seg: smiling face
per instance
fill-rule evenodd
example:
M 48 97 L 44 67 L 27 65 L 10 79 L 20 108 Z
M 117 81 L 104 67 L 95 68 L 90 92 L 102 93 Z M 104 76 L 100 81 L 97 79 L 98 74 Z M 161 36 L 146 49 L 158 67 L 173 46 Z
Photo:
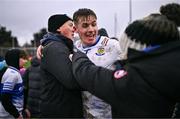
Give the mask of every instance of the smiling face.
M 75 23 L 75 29 L 81 39 L 82 43 L 87 46 L 89 46 L 95 43 L 96 42 L 96 38 L 98 33 L 97 18 L 95 16 L 91 15 L 87 16 L 83 16 L 79 17 L 77 23 Z

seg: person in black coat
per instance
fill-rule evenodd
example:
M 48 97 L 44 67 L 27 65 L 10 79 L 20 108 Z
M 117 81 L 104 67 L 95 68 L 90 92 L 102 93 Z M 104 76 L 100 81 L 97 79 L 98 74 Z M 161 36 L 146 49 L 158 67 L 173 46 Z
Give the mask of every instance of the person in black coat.
M 42 79 L 40 73 L 40 60 L 37 59 L 37 57 L 33 57 L 31 61 L 31 66 L 28 68 L 26 70 L 23 76 L 24 83 L 25 87 L 25 111 L 30 111 L 30 116 L 33 118 L 39 118 L 40 116 L 40 105 L 41 101 L 40 96 L 40 92 L 41 88 L 44 88 L 41 85 L 41 81 Z M 29 110 L 26 110 L 27 109 Z
M 163 5 L 159 8 L 159 12 L 163 15 L 165 15 L 168 19 L 172 21 L 177 25 L 179 32 L 180 35 L 180 4 L 176 3 L 169 3 L 164 5 Z M 177 103 L 174 111 L 173 117 L 178 118 L 180 118 L 180 103 Z
M 41 117 L 50 118 L 79 118 L 83 117 L 82 100 L 81 93 L 81 89 L 74 77 L 72 71 L 72 63 L 69 58 L 69 55 L 72 54 L 73 47 L 73 43 L 72 39 L 74 34 L 73 20 L 64 14 L 56 14 L 51 16 L 48 20 L 48 30 L 49 32 L 45 35 L 41 41 L 41 45 L 43 46 L 41 62 L 40 66 L 42 77 L 42 89 L 41 96 L 42 102 L 40 107 L 41 111 Z
M 143 19 L 137 20 L 130 24 L 126 29 L 123 36 L 120 42 L 124 47 L 125 52 L 127 48 L 127 63 L 124 68 L 124 69 L 112 71 L 101 67 L 95 66 L 87 57 L 87 56 L 79 51 L 75 50 L 74 54 L 72 58 L 73 68 L 73 72 L 78 82 L 82 87 L 98 97 L 108 102 L 112 107 L 112 114 L 113 118 L 128 117 L 137 117 L 135 118 L 144 117 L 148 118 L 153 117 L 159 117 L 164 118 L 171 117 L 174 109 L 175 104 L 180 101 L 180 85 L 179 87 L 180 81 L 180 63 L 178 62 L 180 59 L 180 39 L 177 27 L 174 23 L 168 20 L 165 16 L 158 14 L 153 14 Z

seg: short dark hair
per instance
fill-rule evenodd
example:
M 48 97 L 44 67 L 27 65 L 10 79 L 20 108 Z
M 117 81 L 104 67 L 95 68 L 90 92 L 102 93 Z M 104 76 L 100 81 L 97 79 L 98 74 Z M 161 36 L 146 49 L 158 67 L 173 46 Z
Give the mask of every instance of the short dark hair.
M 97 17 L 94 11 L 90 9 L 86 8 L 82 8 L 78 9 L 75 13 L 74 11 L 73 17 L 73 20 L 75 24 L 77 24 L 80 17 L 84 17 L 87 18 L 89 16 L 94 16 L 97 20 Z

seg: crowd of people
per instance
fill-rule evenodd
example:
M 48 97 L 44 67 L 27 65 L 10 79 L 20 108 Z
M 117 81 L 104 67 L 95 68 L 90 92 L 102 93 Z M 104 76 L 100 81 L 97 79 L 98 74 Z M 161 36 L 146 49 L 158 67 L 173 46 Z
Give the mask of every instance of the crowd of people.
M 81 8 L 75 11 L 72 18 L 65 14 L 54 14 L 49 17 L 48 22 L 48 32 L 41 40 L 41 44 L 37 50 L 37 56 L 30 59 L 31 65 L 23 70 L 29 60 L 25 51 L 18 49 L 11 49 L 5 54 L 5 58 L 0 57 L 0 75 L 1 79 L 0 92 L 0 118 L 16 118 L 20 119 L 25 118 L 104 118 L 139 117 L 151 118 L 149 117 L 173 118 L 180 117 L 180 86 L 179 73 L 180 65 L 178 62 L 180 50 L 180 5 L 176 3 L 170 3 L 160 7 L 158 13 L 149 13 L 149 15 L 134 21 L 127 26 L 124 32 L 119 39 L 114 37 L 110 38 L 105 28 L 98 29 L 97 16 L 93 10 L 86 8 Z M 76 40 L 73 39 L 76 32 Z

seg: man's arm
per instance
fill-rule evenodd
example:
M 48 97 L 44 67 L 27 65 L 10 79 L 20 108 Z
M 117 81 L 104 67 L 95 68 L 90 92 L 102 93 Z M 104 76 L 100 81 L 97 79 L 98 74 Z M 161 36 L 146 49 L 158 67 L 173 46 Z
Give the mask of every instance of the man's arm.
M 118 72 L 113 71 L 106 69 L 102 67 L 95 66 L 88 58 L 86 55 L 80 52 L 75 52 L 73 56 L 73 61 L 72 59 L 73 67 L 73 74 L 75 75 L 76 79 L 80 85 L 82 87 L 86 90 L 88 91 L 112 105 L 117 105 L 113 103 L 118 101 L 119 96 L 119 92 L 124 91 L 126 88 L 126 82 L 125 78 L 123 78 L 120 80 L 118 79 L 126 75 L 126 73 L 122 71 L 123 75 L 118 74 Z
M 72 71 L 72 63 L 69 58 L 69 56 L 70 52 L 69 52 L 68 48 L 64 47 L 64 45 L 60 44 L 57 43 L 59 42 L 54 42 L 53 45 L 46 47 L 44 47 L 43 51 L 43 55 L 44 55 L 41 60 L 41 66 L 47 67 L 45 69 L 59 80 L 66 88 L 73 89 L 80 89 L 80 87 L 74 77 Z
M 1 96 L 2 101 L 1 99 L 2 103 L 2 104 L 6 111 L 8 112 L 16 118 L 18 118 L 20 115 L 17 109 L 16 108 L 12 103 L 11 98 L 12 98 L 11 94 L 7 93 L 2 93 Z

